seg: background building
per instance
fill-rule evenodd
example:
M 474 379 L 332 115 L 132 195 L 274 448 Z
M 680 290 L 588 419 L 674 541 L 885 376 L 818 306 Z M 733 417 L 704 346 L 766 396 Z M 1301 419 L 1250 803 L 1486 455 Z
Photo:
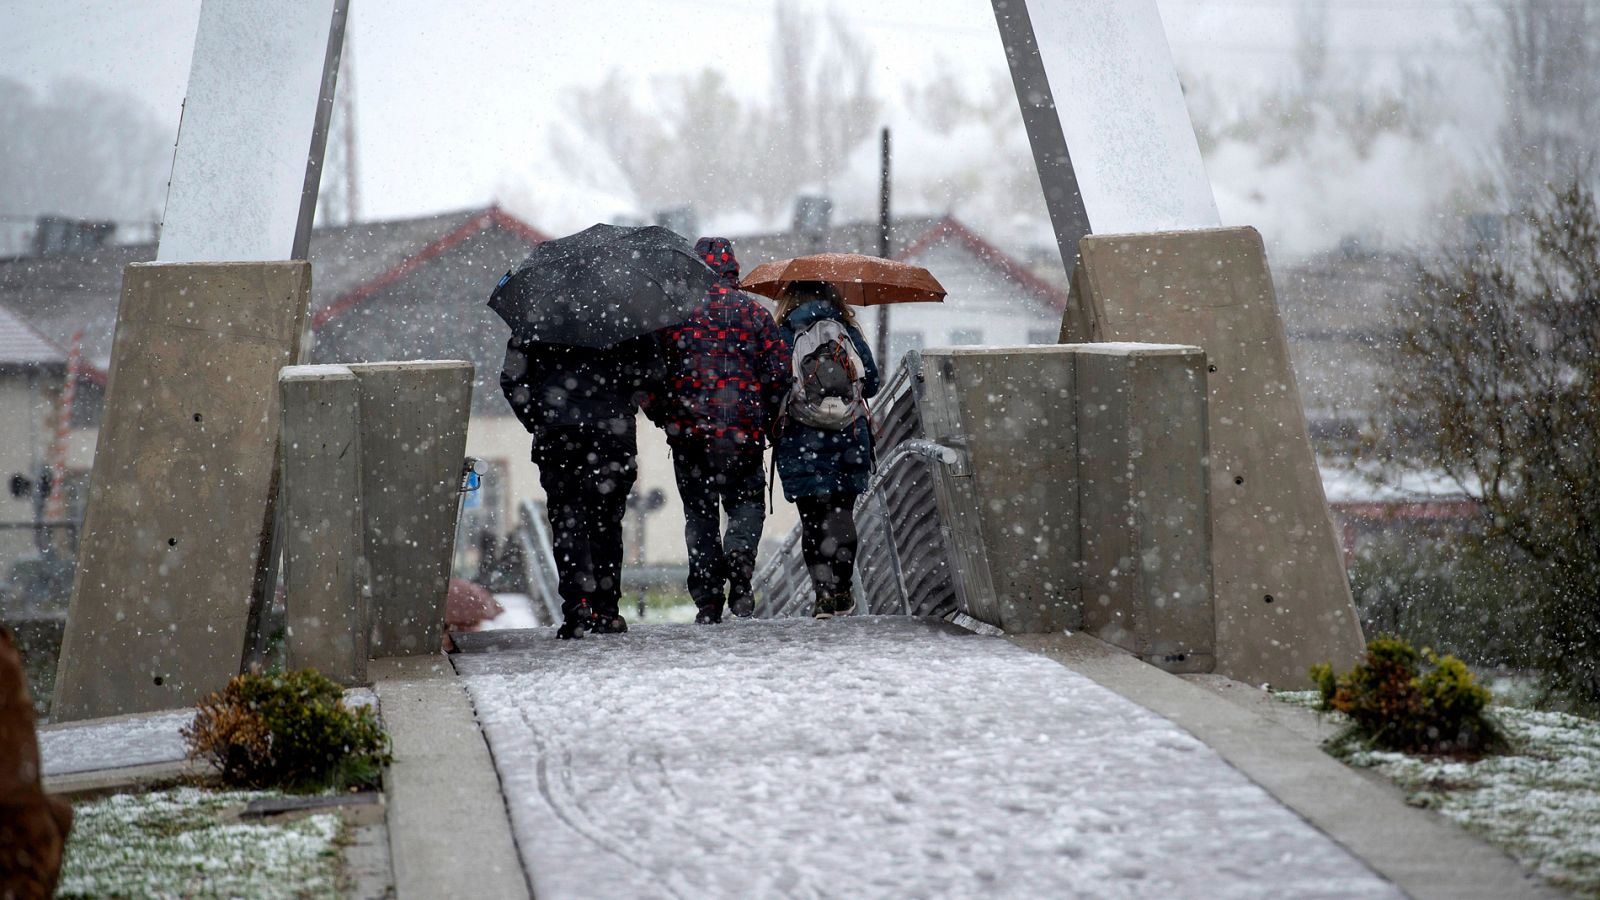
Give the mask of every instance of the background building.
M 475 548 L 480 530 L 502 534 L 514 525 L 520 500 L 543 500 L 526 433 L 506 407 L 497 382 L 508 330 L 485 303 L 495 281 L 546 236 L 543 232 L 496 207 L 431 216 L 317 229 L 310 244 L 313 278 L 309 362 L 325 363 L 404 359 L 466 358 L 477 368 L 467 453 L 487 460 L 491 470 L 482 495 L 463 513 L 462 546 Z M 16 352 L 38 356 L 25 377 L 8 381 L 18 411 L 6 419 L 28 424 L 5 432 L 0 449 L 15 467 L 38 467 L 48 454 L 53 408 L 65 375 L 65 347 L 80 331 L 87 373 L 77 401 L 68 464 L 69 478 L 82 484 L 92 462 L 104 381 L 93 376 L 109 362 L 123 267 L 154 256 L 154 245 L 66 246 L 60 252 L 0 260 L 0 304 L 17 334 L 32 335 L 33 344 Z M 923 346 L 1054 341 L 1065 295 L 952 217 L 907 219 L 895 222 L 894 255 L 935 271 L 951 293 L 945 303 L 898 306 L 892 311 L 892 356 Z M 638 501 L 627 525 L 631 562 L 667 565 L 684 563 L 683 518 L 663 434 L 641 419 Z M 763 261 L 822 250 L 861 251 L 876 248 L 876 222 L 732 237 L 746 272 Z M 779 490 L 767 540 L 781 540 L 797 519 Z M 7 514 L 28 521 L 34 513 L 18 501 L 8 501 Z M 869 310 L 861 317 L 870 339 L 878 317 Z

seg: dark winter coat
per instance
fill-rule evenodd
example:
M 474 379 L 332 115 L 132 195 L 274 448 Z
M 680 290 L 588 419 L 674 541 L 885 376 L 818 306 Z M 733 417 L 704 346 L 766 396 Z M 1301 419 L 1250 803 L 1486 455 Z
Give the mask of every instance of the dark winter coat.
M 639 404 L 660 376 L 660 351 L 656 335 L 645 335 L 605 349 L 599 349 L 543 343 L 525 343 L 513 338 L 509 343 L 499 383 L 516 417 L 533 434 L 536 454 L 543 432 L 555 428 L 587 427 L 633 435 Z
M 666 431 L 669 443 L 676 447 L 692 443 L 716 450 L 736 452 L 743 448 L 759 451 L 769 433 L 789 384 L 789 351 L 772 316 L 757 301 L 738 290 L 739 265 L 726 238 L 703 238 L 695 249 L 720 278 L 688 321 L 663 333 L 664 391 L 652 399 L 645 411 Z
M 775 450 L 776 464 L 786 497 L 792 502 L 798 498 L 838 493 L 863 493 L 868 485 L 872 467 L 872 441 L 870 423 L 864 415 L 844 431 L 827 431 L 809 427 L 787 418 L 783 421 Z M 797 333 L 813 322 L 826 317 L 843 321 L 843 315 L 827 301 L 817 300 L 799 306 L 779 328 L 785 341 L 792 348 Z M 864 365 L 863 397 L 873 397 L 879 389 L 879 372 L 870 350 L 858 328 L 847 325 L 847 331 Z

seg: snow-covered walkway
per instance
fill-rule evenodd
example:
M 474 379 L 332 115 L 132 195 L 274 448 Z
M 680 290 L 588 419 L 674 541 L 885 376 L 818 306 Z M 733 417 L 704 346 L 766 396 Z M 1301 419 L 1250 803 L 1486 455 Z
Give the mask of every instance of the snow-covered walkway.
M 576 642 L 556 642 L 546 629 L 505 650 L 455 656 L 487 735 L 508 801 L 523 862 L 539 897 L 1287 897 L 1394 897 L 1399 892 L 1179 728 L 1062 666 L 997 638 L 958 634 L 913 619 L 858 619 L 827 621 L 734 622 L 714 628 L 667 624 Z

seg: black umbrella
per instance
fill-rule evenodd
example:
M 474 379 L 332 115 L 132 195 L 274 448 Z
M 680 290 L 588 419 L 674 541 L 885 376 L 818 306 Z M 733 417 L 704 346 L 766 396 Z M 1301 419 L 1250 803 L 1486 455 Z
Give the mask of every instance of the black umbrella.
M 661 226 L 628 227 L 598 224 L 575 234 L 539 244 L 523 262 L 501 279 L 487 304 L 508 323 L 516 337 L 528 341 L 606 348 L 633 337 L 678 324 L 687 318 L 718 278 L 681 236 Z

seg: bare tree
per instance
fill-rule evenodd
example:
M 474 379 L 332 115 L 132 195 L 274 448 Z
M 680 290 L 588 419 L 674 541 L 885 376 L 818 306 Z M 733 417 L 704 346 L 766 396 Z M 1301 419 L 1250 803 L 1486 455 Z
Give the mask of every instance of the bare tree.
M 712 207 L 723 197 L 731 210 L 755 207 L 766 217 L 785 209 L 799 189 L 812 185 L 824 186 L 841 171 L 851 150 L 874 133 L 878 124 L 879 102 L 872 86 L 871 48 L 836 15 L 818 16 L 780 2 L 775 23 L 772 94 L 764 101 L 736 95 L 722 74 L 710 70 L 666 80 L 645 93 L 617 69 L 597 85 L 574 89 L 572 129 L 552 137 L 552 154 L 568 171 L 583 171 L 587 156 L 596 146 L 607 155 L 640 202 L 654 209 L 694 201 Z
M 1399 302 L 1398 344 L 1384 409 L 1374 430 L 1391 465 L 1439 470 L 1484 504 L 1487 528 L 1472 549 L 1514 573 L 1537 606 L 1539 629 L 1527 638 L 1555 684 L 1592 703 L 1600 704 L 1600 452 L 1600 247 L 1600 206 L 1587 179 L 1578 178 L 1511 220 L 1497 246 L 1455 252 L 1421 262 L 1423 273 L 1416 291 Z
M 824 185 L 842 168 L 849 151 L 878 130 L 879 103 L 871 81 L 873 57 L 869 46 L 834 11 L 822 18 L 781 2 L 776 9 L 772 81 L 776 89 L 766 136 L 773 164 L 767 171 L 783 204 L 800 188 L 813 184 Z
M 956 153 L 939 169 L 937 179 L 907 177 L 896 189 L 913 206 L 934 209 L 959 207 L 963 215 L 984 223 L 1004 222 L 1020 215 L 1045 223 L 1049 218 L 1009 72 L 1002 68 L 991 69 L 985 81 L 957 76 L 959 68 L 937 58 L 933 74 L 927 81 L 906 89 L 906 105 L 915 119 L 953 142 L 969 141 L 983 147 L 986 152 L 966 158 Z
M 1521 208 L 1541 197 L 1547 186 L 1564 184 L 1580 171 L 1592 172 L 1600 139 L 1600 51 L 1600 0 L 1499 0 L 1492 12 L 1475 22 L 1492 53 L 1502 87 L 1506 117 L 1501 126 L 1498 143 L 1503 186 L 1510 208 Z

